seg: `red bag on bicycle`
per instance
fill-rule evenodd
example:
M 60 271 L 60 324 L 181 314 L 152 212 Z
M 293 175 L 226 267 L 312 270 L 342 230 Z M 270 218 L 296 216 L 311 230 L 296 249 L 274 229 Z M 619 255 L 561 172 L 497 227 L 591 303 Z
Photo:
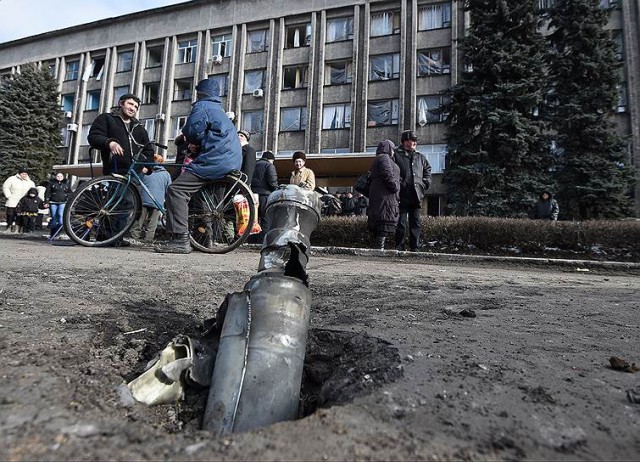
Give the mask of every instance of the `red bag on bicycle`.
M 249 202 L 246 197 L 237 194 L 233 199 L 234 207 L 236 211 L 237 232 L 238 236 L 244 234 L 250 218 Z M 257 219 L 255 218 L 250 234 L 256 234 L 262 231 Z M 252 200 L 255 211 L 253 216 L 257 218 L 257 203 Z

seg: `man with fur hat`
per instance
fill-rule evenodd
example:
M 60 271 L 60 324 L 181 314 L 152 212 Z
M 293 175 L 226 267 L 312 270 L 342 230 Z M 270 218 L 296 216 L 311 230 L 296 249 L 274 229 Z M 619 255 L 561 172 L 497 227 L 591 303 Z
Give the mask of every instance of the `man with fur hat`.
M 185 167 L 185 171 L 169 186 L 166 197 L 167 219 L 167 231 L 173 236 L 169 242 L 158 244 L 155 248 L 156 252 L 187 254 L 193 251 L 189 239 L 188 216 L 188 206 L 190 198 L 208 181 L 222 178 L 233 170 L 240 170 L 242 163 L 242 150 L 236 129 L 222 108 L 219 84 L 213 79 L 204 79 L 196 85 L 197 101 L 193 104 L 191 113 L 182 129 L 188 143 L 199 147 L 198 156 Z
M 6 222 L 7 224 L 6 233 L 17 232 L 16 217 L 17 219 L 16 209 L 18 202 L 25 196 L 30 189 L 36 187 L 35 183 L 30 179 L 28 171 L 26 167 L 21 167 L 16 175 L 10 177 L 3 183 L 3 193 L 6 199 Z

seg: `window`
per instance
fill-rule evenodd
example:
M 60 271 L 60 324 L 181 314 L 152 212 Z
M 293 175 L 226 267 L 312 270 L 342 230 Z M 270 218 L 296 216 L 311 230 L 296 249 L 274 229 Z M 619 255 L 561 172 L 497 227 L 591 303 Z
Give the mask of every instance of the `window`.
M 142 104 L 158 104 L 159 100 L 160 82 L 155 82 L 151 83 L 147 83 L 143 85 L 143 91 Z
M 224 35 L 214 36 L 212 39 L 212 56 L 219 55 L 225 57 L 230 57 L 232 54 L 232 34 L 225 34 Z
M 173 117 L 175 129 L 174 136 L 173 140 L 174 139 L 179 136 L 182 132 L 182 128 L 185 124 L 187 120 L 187 116 L 179 116 L 174 118 Z
M 538 0 L 538 6 L 541 11 L 545 11 L 555 7 L 556 3 L 556 0 Z
M 423 126 L 427 124 L 444 122 L 446 120 L 447 114 L 440 109 L 442 105 L 448 102 L 448 98 L 443 96 L 434 95 L 430 96 L 418 97 L 417 102 L 417 118 L 419 126 Z
M 323 108 L 323 112 L 322 129 L 328 129 L 326 130 L 349 128 L 351 119 L 351 104 L 340 104 L 338 105 L 325 105 Z
M 400 32 L 400 15 L 396 12 L 382 12 L 380 13 L 372 13 L 370 21 L 370 36 L 372 37 L 396 34 Z
M 615 45 L 616 55 L 617 59 L 621 62 L 625 60 L 624 49 L 624 43 L 623 34 L 621 30 L 617 30 L 612 32 L 612 39 Z
M 65 95 L 61 95 L 61 110 L 65 112 L 72 111 L 73 111 L 74 100 L 75 98 L 74 94 L 63 94 Z
M 327 43 L 350 40 L 353 39 L 354 30 L 353 17 L 349 17 L 345 18 L 339 18 L 327 20 L 327 34 L 326 41 Z
M 264 89 L 264 70 L 254 70 L 245 72 L 244 81 L 244 94 L 251 94 L 254 90 L 259 89 Z
M 256 53 L 263 52 L 267 51 L 267 34 L 268 30 L 264 29 L 262 30 L 252 31 L 248 32 L 247 45 L 247 53 Z
M 308 85 L 308 72 L 309 68 L 308 65 L 304 65 L 300 66 L 294 66 L 284 67 L 283 72 L 283 90 L 289 90 L 301 88 L 306 88 Z
M 447 152 L 447 144 L 433 144 L 431 145 L 418 145 L 416 148 L 417 151 L 425 155 L 432 169 L 432 173 L 443 173 L 445 168 L 445 164 Z
M 178 51 L 176 59 L 176 64 L 190 63 L 195 62 L 196 57 L 197 53 L 197 40 L 193 40 L 183 41 L 178 43 Z
M 296 48 L 304 46 L 309 46 L 311 42 L 311 23 L 306 24 L 287 26 L 286 29 L 286 41 L 285 48 Z
M 84 146 L 89 145 L 88 137 L 92 124 L 83 124 L 81 128 L 81 132 L 80 145 Z
M 174 101 L 183 100 L 191 100 L 192 96 L 192 79 L 179 79 L 174 81 L 174 98 L 173 96 Z
M 92 110 L 97 110 L 99 109 L 100 99 L 100 90 L 95 90 L 93 91 L 89 91 L 87 92 L 87 96 L 85 110 L 89 111 Z
M 258 111 L 247 111 L 242 114 L 242 128 L 248 131 L 253 134 L 263 132 L 264 119 L 264 115 L 262 110 Z
M 75 60 L 77 61 L 70 61 L 66 63 L 66 67 L 65 78 L 66 81 L 72 80 L 76 80 L 78 79 L 79 71 L 79 61 Z
M 152 47 L 148 47 L 146 51 L 146 68 L 160 67 L 162 64 L 164 48 L 163 46 L 154 46 Z
M 126 51 L 118 53 L 117 66 L 116 72 L 127 72 L 132 70 L 133 62 L 133 51 Z
M 50 77 L 55 78 L 56 71 L 56 67 L 55 63 L 51 63 L 47 65 L 47 70 Z
M 399 53 L 392 54 L 373 56 L 370 59 L 370 72 L 369 81 L 396 79 L 399 78 Z
M 349 153 L 351 152 L 349 148 L 324 148 L 320 150 L 321 154 L 344 154 Z
M 617 112 L 622 113 L 627 111 L 628 100 L 627 87 L 627 82 L 621 82 L 618 86 L 618 93 Z
M 61 144 L 57 147 L 68 147 L 70 144 L 71 136 L 71 132 L 67 129 L 66 125 L 63 125 L 60 129 L 60 142 Z
M 228 93 L 228 74 L 216 74 L 207 76 L 211 79 L 215 80 L 217 82 L 220 89 L 220 96 L 226 96 Z
M 307 113 L 307 107 L 293 107 L 291 108 L 285 108 L 281 109 L 280 131 L 298 131 L 306 129 Z
M 117 106 L 118 104 L 119 98 L 123 95 L 129 93 L 129 86 L 117 86 L 119 87 L 114 87 L 113 104 L 113 106 Z
M 335 85 L 348 84 L 352 82 L 352 61 L 349 60 L 342 61 L 328 62 L 325 66 L 325 85 Z
M 367 103 L 367 115 L 368 119 L 367 124 L 368 127 L 373 127 L 394 125 L 398 125 L 398 99 L 393 100 L 375 101 L 371 101 Z
M 147 118 L 149 119 L 143 119 L 140 121 L 144 126 L 144 127 L 148 134 L 150 140 L 153 140 L 155 137 L 155 119 L 151 118 Z
M 600 8 L 602 9 L 606 9 L 615 8 L 619 7 L 619 3 L 618 0 L 601 0 L 600 3 Z
M 98 57 L 93 59 L 92 64 L 93 68 L 90 77 L 94 77 L 97 79 L 95 80 L 100 80 L 103 74 L 104 70 L 105 61 L 105 57 Z
M 447 27 L 451 27 L 451 3 L 442 3 L 440 4 L 434 4 L 421 7 L 419 11 L 418 28 L 419 31 L 438 29 Z
M 434 49 L 418 51 L 417 56 L 417 76 L 424 76 L 442 74 L 450 74 L 450 48 L 437 48 L 439 49 Z

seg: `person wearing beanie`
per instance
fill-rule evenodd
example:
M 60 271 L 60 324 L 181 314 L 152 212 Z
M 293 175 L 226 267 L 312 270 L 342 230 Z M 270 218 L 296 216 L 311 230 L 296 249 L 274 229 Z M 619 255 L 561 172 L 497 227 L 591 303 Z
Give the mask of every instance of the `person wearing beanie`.
M 258 195 L 259 202 L 258 213 L 259 223 L 264 233 L 267 227 L 265 216 L 265 212 L 268 196 L 278 188 L 277 172 L 274 164 L 275 158 L 274 154 L 270 151 L 264 151 L 260 160 L 257 160 L 251 184 L 251 188 L 254 193 Z
M 36 230 L 36 221 L 39 210 L 47 208 L 47 206 L 42 199 L 38 198 L 38 189 L 35 187 L 29 189 L 26 195 L 20 199 L 16 207 L 16 211 L 23 233 L 30 233 Z
M 26 167 L 21 167 L 16 175 L 13 175 L 5 180 L 3 184 L 3 193 L 6 199 L 5 208 L 6 206 L 6 233 L 13 233 L 17 232 L 17 217 L 16 208 L 19 201 L 25 196 L 30 189 L 36 187 L 35 183 L 30 179 L 28 171 Z
M 306 190 L 314 191 L 315 187 L 315 175 L 313 171 L 305 166 L 306 156 L 303 151 L 297 151 L 293 154 L 294 170 L 291 174 L 290 183 L 298 186 Z
M 247 185 L 251 185 L 254 172 L 256 165 L 256 152 L 254 148 L 249 145 L 249 143 L 251 136 L 249 132 L 245 130 L 238 130 L 238 138 L 242 147 L 242 162 L 241 171 L 247 175 Z

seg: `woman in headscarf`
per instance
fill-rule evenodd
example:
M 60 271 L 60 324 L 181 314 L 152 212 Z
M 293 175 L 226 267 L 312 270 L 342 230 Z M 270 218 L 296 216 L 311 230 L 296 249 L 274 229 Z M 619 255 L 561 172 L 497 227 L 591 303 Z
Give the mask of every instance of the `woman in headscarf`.
M 378 144 L 375 158 L 370 169 L 370 185 L 368 215 L 368 226 L 374 237 L 375 247 L 383 251 L 387 235 L 395 233 L 398 221 L 399 212 L 400 171 L 393 158 L 395 147 L 394 143 L 389 140 L 384 140 Z

